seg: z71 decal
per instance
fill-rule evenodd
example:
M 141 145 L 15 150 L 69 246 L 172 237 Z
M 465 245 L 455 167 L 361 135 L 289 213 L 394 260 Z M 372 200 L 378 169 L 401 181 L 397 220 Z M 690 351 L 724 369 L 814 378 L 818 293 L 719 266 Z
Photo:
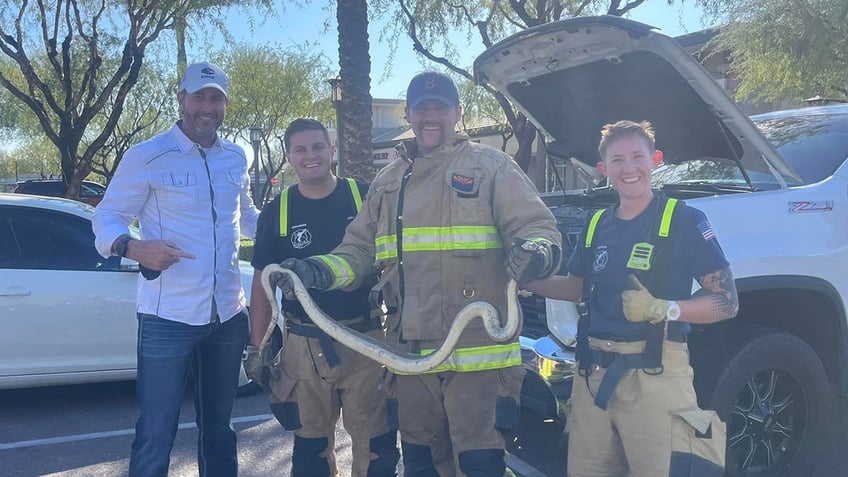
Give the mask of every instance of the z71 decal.
M 833 210 L 833 201 L 793 201 L 789 203 L 789 212 L 828 212 Z

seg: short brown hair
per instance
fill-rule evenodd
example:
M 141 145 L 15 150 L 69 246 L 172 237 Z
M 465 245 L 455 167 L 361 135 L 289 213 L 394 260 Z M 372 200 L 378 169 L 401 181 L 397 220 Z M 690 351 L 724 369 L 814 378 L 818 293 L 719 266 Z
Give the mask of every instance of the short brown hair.
M 297 118 L 288 125 L 284 133 L 284 145 L 287 152 L 291 145 L 291 138 L 295 133 L 312 130 L 320 131 L 323 135 L 328 145 L 332 143 L 331 142 L 327 128 L 323 124 L 316 120 L 307 118 Z
M 653 153 L 655 149 L 655 133 L 653 127 L 649 121 L 638 122 L 627 120 L 623 120 L 610 124 L 606 124 L 601 131 L 601 138 L 598 150 L 601 160 L 604 161 L 606 151 L 610 144 L 625 137 L 632 136 L 637 136 L 645 139 L 649 147 L 650 152 Z

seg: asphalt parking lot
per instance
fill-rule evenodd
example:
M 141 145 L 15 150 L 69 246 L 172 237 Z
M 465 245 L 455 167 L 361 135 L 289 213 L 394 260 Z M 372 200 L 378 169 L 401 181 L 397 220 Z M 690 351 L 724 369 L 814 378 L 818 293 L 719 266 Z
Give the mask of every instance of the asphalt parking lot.
M 110 477 L 126 475 L 135 418 L 135 394 L 133 382 L 111 383 L 0 391 L 0 474 L 4 477 L 64 476 L 71 477 Z M 266 395 L 258 394 L 237 399 L 233 422 L 239 434 L 240 477 L 288 476 L 291 466 L 292 434 L 283 430 L 269 413 Z M 183 404 L 180 428 L 172 454 L 170 477 L 196 476 L 196 432 L 192 400 L 188 397 Z M 527 447 L 542 451 L 543 446 L 534 442 L 532 426 L 526 426 L 511 450 L 511 466 L 520 477 L 547 477 L 551 475 L 538 469 L 536 464 L 549 468 L 557 462 L 550 455 L 528 454 Z M 336 446 L 340 476 L 350 476 L 350 442 L 346 433 L 339 425 L 336 435 Z M 548 432 L 543 438 L 558 434 Z M 525 458 L 537 462 L 531 465 Z
M 126 475 L 135 418 L 135 395 L 133 382 L 112 383 L 0 391 L 0 475 L 8 477 L 63 476 L 72 477 L 110 477 Z M 245 477 L 288 476 L 291 466 L 292 434 L 283 430 L 269 413 L 266 395 L 258 394 L 237 399 L 233 423 L 239 434 L 240 475 Z M 561 423 L 545 422 L 530 413 L 523 413 L 519 431 L 510 448 L 510 465 L 519 477 L 565 477 L 567 441 Z M 843 403 L 834 414 L 834 436 L 824 438 L 818 453 L 794 477 L 823 477 L 848 476 L 848 433 Z M 194 413 L 191 399 L 187 398 L 183 405 L 180 428 L 172 455 L 171 477 L 196 476 L 196 429 L 193 422 Z M 341 477 L 349 477 L 350 443 L 345 430 L 338 426 L 335 443 Z

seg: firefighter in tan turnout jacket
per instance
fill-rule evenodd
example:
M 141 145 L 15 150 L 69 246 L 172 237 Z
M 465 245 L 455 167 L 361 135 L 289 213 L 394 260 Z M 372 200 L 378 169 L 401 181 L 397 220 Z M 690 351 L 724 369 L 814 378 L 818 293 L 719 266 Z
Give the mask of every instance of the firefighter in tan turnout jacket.
M 348 227 L 343 242 L 329 254 L 283 262 L 282 267 L 294 270 L 307 287 L 329 290 L 356 286 L 376 269 L 381 272 L 381 281 L 372 291 L 372 297 L 379 295 L 389 311 L 386 325 L 388 342 L 400 350 L 423 355 L 440 346 L 457 313 L 465 304 L 480 300 L 494 304 L 504 322 L 506 315 L 506 286 L 510 277 L 522 283 L 555 273 L 560 261 L 561 239 L 553 217 L 538 196 L 532 183 L 508 155 L 489 147 L 476 144 L 453 132 L 461 113 L 456 87 L 450 78 L 440 73 L 426 72 L 415 76 L 408 87 L 406 113 L 417 138 L 400 146 L 401 157 L 384 168 L 373 181 L 360 213 Z M 523 375 L 518 336 L 505 343 L 494 342 L 477 319 L 468 325 L 448 361 L 423 375 L 389 374 L 383 386 L 397 399 L 405 477 L 442 476 L 493 477 L 507 475 L 505 439 L 510 437 L 519 415 L 518 402 Z M 291 294 L 292 285 L 282 273 L 276 278 L 284 293 Z

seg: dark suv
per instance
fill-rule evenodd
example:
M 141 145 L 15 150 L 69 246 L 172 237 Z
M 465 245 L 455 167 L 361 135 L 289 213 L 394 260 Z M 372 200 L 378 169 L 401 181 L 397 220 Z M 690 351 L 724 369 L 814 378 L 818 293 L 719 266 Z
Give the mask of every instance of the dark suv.
M 64 197 L 66 188 L 64 181 L 57 179 L 36 179 L 18 183 L 13 193 L 59 197 Z M 83 181 L 80 186 L 79 197 L 79 201 L 95 206 L 101 201 L 105 193 L 106 187 L 98 183 L 90 181 Z

